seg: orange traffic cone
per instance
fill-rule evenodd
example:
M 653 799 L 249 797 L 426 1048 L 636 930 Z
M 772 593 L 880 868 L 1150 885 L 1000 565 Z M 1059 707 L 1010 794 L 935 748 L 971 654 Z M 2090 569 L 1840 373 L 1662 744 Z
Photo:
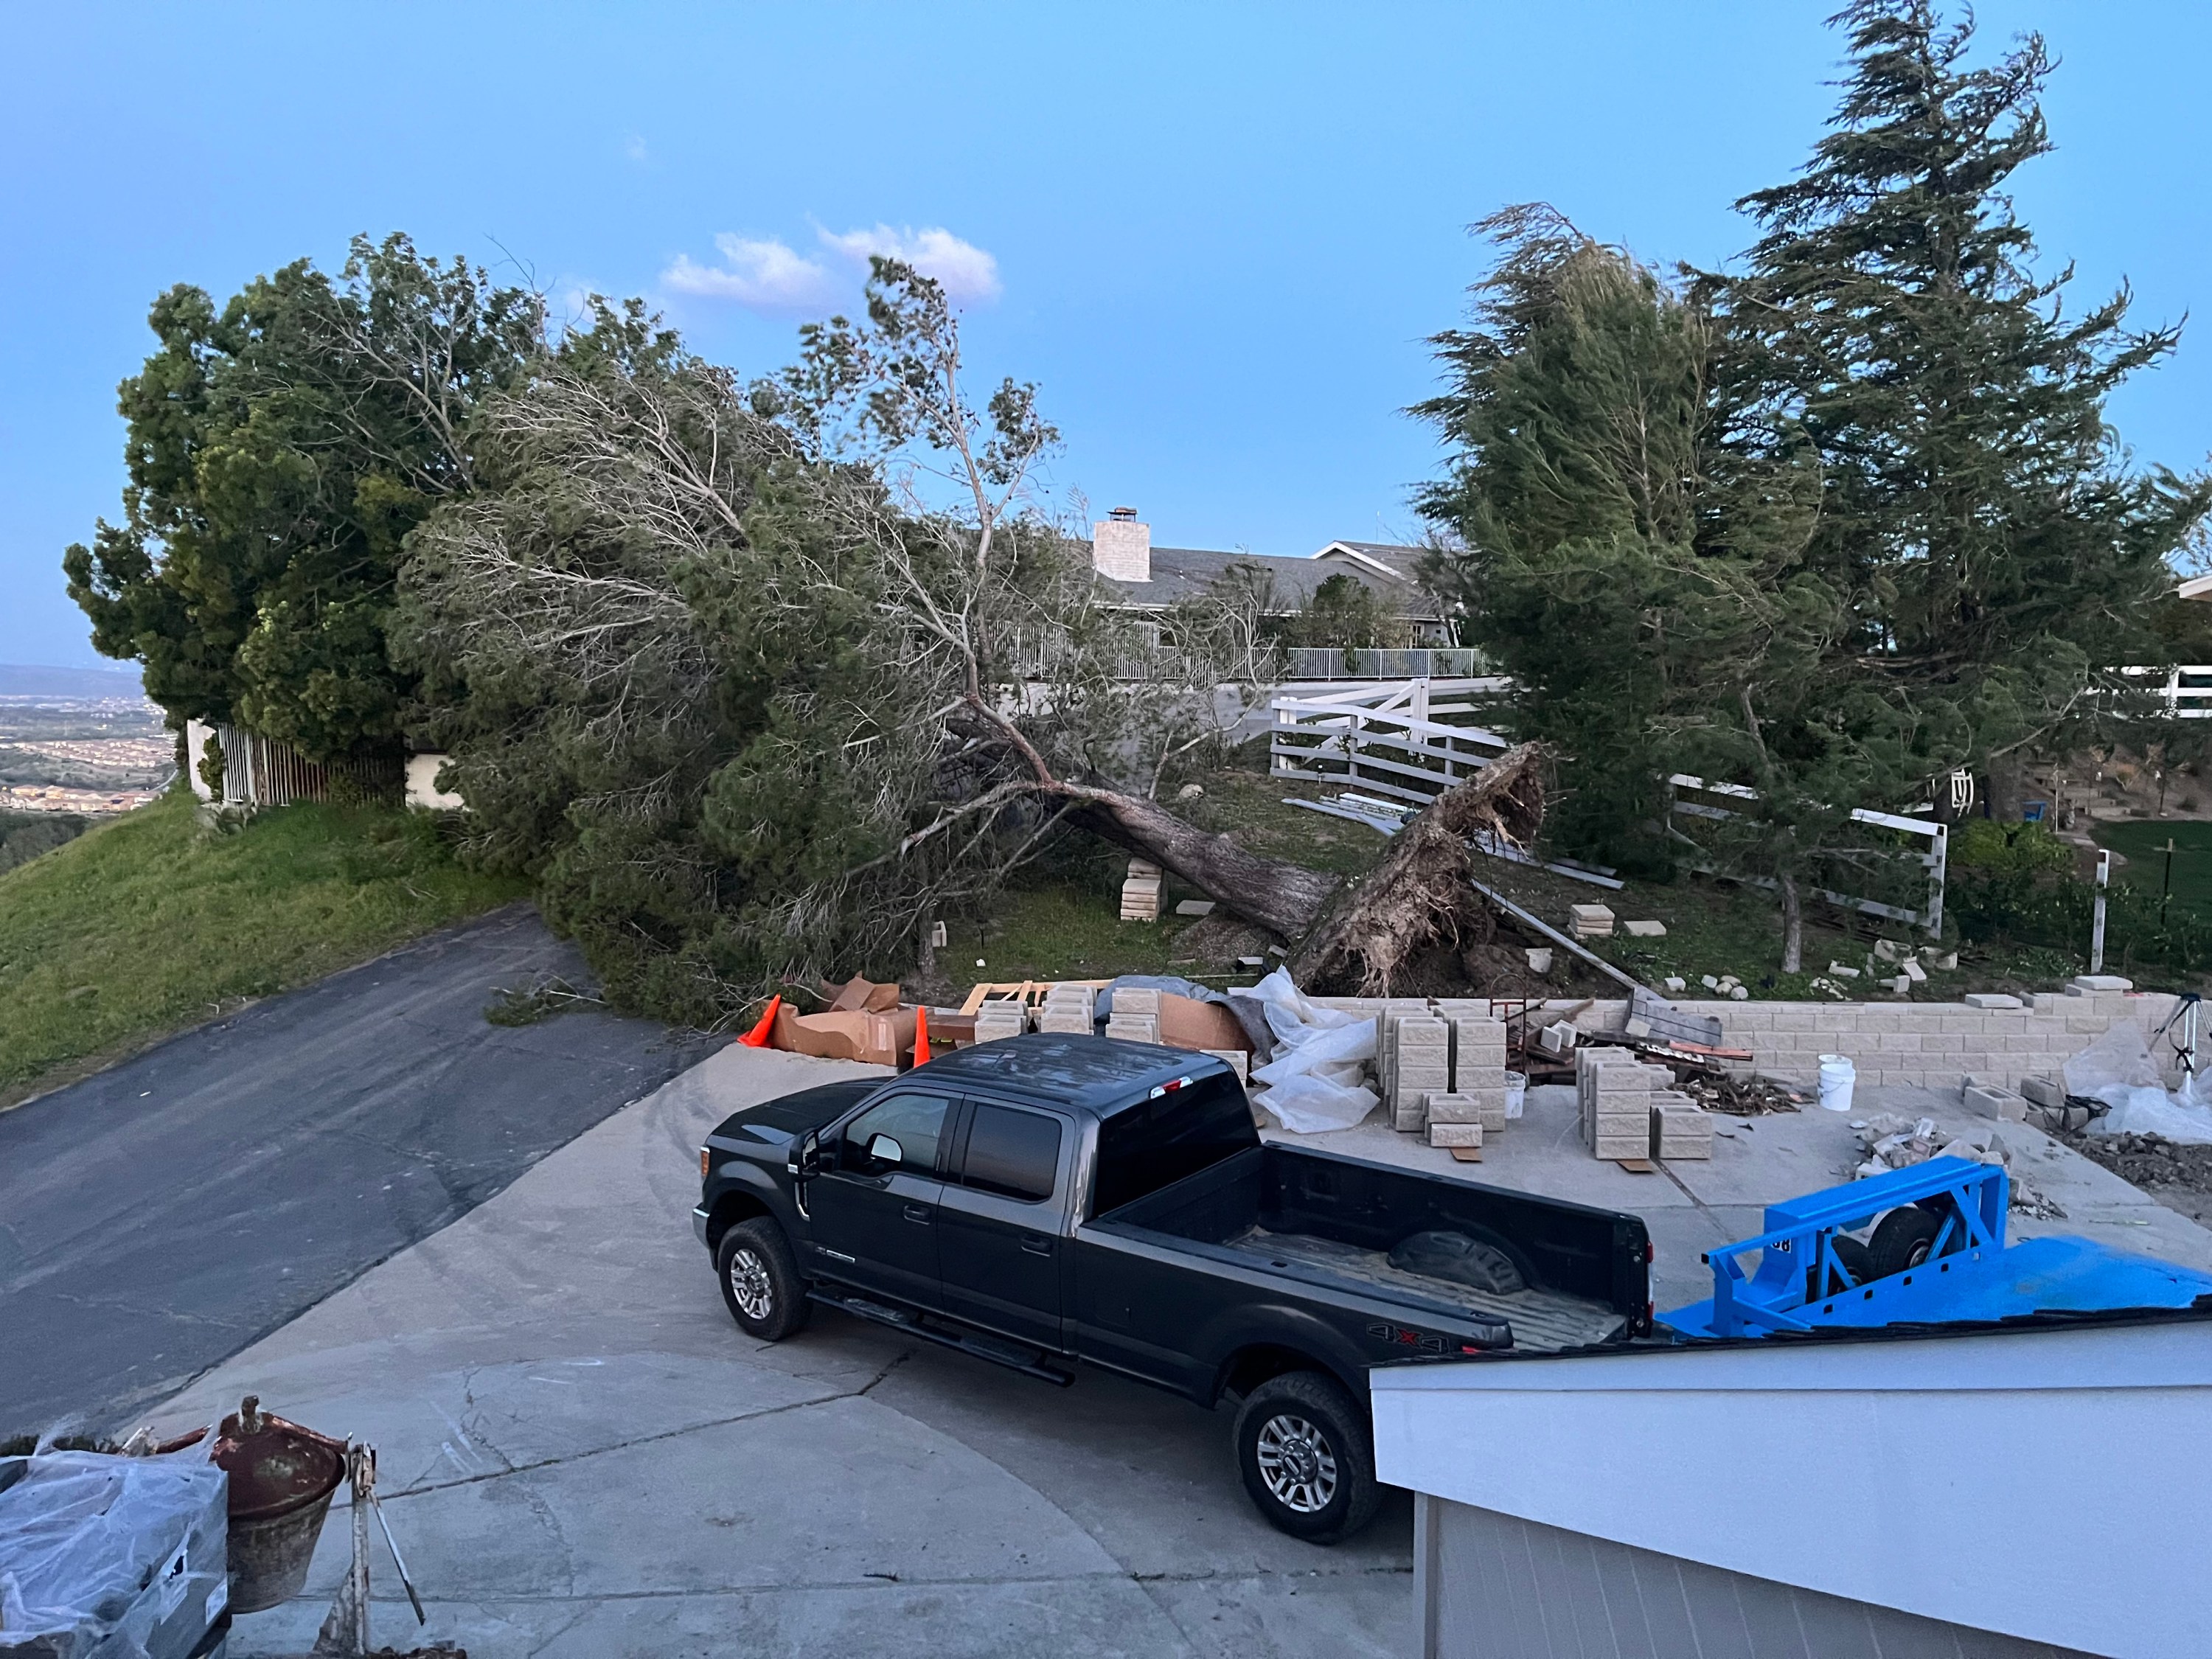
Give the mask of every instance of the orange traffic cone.
M 781 1002 L 781 994 L 773 995 L 762 1018 L 748 1034 L 738 1039 L 740 1045 L 759 1048 L 768 1047 Z
M 913 1054 L 913 1064 L 917 1066 L 927 1064 L 932 1058 L 927 1030 L 927 1006 L 917 1006 L 916 1033 Z

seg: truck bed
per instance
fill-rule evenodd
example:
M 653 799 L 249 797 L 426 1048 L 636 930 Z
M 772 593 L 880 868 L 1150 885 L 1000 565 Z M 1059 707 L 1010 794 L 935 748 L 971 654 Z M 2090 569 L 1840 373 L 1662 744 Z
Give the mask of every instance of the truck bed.
M 1522 1352 L 1555 1352 L 1610 1341 L 1624 1334 L 1627 1320 L 1601 1303 L 1535 1285 L 1509 1294 L 1492 1293 L 1461 1283 L 1404 1271 L 1389 1264 L 1387 1250 L 1370 1249 L 1311 1234 L 1275 1232 L 1256 1226 L 1224 1242 L 1227 1247 L 1271 1267 L 1291 1261 L 1322 1271 L 1346 1288 L 1416 1305 L 1440 1304 L 1448 1309 L 1467 1309 L 1508 1322 L 1513 1333 L 1513 1349 Z
M 1427 1312 L 1431 1318 L 1469 1312 L 1510 1324 L 1516 1351 L 1548 1353 L 1616 1340 L 1635 1334 L 1645 1313 L 1643 1229 L 1630 1217 L 1303 1149 L 1269 1145 L 1238 1155 L 1098 1218 L 1094 1226 L 1173 1244 L 1187 1253 L 1349 1296 Z M 1517 1264 L 1528 1288 L 1504 1295 L 1392 1267 L 1388 1255 L 1406 1237 L 1429 1230 L 1458 1231 L 1503 1249 Z

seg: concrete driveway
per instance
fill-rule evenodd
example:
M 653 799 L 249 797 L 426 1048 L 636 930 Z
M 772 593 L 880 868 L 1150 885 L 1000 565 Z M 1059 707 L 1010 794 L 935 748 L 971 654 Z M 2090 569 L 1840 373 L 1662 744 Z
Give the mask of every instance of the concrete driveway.
M 489 1024 L 481 1012 L 497 988 L 526 986 L 545 974 L 588 981 L 580 954 L 550 935 L 531 908 L 518 904 L 432 935 L 302 990 L 269 999 L 0 1116 L 0 1325 L 8 1352 L 0 1370 L 0 1434 L 41 1430 L 68 1415 L 106 1428 L 307 1309 L 371 1266 L 453 1221 L 559 1146 L 694 1062 L 707 1048 L 697 1036 L 589 1009 L 518 1029 Z
M 571 1142 L 459 1221 L 392 1259 L 211 1373 L 157 1413 L 162 1425 L 204 1423 L 255 1392 L 270 1410 L 379 1446 L 386 1512 L 431 1613 L 421 1638 L 386 1559 L 376 1564 L 375 1641 L 457 1640 L 474 1656 L 885 1655 L 1384 1655 L 1414 1650 L 1410 1503 L 1395 1494 L 1369 1532 L 1332 1550 L 1297 1543 L 1264 1525 L 1243 1493 L 1228 1445 L 1227 1417 L 1097 1372 L 1065 1391 L 834 1315 L 781 1346 L 755 1344 L 731 1323 L 690 1224 L 702 1133 L 735 1107 L 866 1068 L 731 1047 Z M 234 1655 L 298 1653 L 310 1644 L 343 1565 L 349 1529 L 335 1510 L 302 1599 L 238 1623 Z

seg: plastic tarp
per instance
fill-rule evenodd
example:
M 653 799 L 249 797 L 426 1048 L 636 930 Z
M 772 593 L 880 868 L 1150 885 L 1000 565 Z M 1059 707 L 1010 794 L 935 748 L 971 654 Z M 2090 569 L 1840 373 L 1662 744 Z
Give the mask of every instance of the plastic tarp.
M 197 1445 L 162 1457 L 58 1451 L 0 1461 L 0 1659 L 185 1659 L 228 1603 L 228 1477 Z
M 1376 1019 L 1316 1005 L 1299 993 L 1286 971 L 1279 968 L 1237 1000 L 1257 1003 L 1274 1042 L 1273 1059 L 1251 1071 L 1255 1100 L 1293 1133 L 1313 1133 L 1351 1127 L 1365 1118 L 1379 1103 L 1377 1094 L 1363 1085 L 1368 1064 L 1376 1054 Z
M 2198 1074 L 2189 1077 L 2180 1090 L 2167 1091 L 2142 1029 L 2132 1021 L 2122 1020 L 2063 1064 L 2063 1072 L 2066 1092 L 2104 1103 L 2110 1109 L 2090 1124 L 2088 1133 L 2154 1135 L 2179 1144 L 2212 1144 L 2212 1087 Z

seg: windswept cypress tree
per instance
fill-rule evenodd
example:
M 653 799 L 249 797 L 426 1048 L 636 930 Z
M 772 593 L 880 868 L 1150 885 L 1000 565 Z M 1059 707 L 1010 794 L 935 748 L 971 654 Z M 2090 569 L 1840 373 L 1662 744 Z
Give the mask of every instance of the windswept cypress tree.
M 1705 278 L 1699 295 L 1721 314 L 1723 391 L 1759 414 L 1734 434 L 1738 448 L 1816 454 L 1823 474 L 1820 521 L 1805 558 L 1850 606 L 1838 665 L 1859 696 L 1890 705 L 1905 744 L 1881 766 L 1899 790 L 1958 763 L 1989 770 L 2003 787 L 2023 750 L 2078 736 L 2086 720 L 2124 703 L 2121 665 L 2160 659 L 2151 618 L 2172 574 L 2166 562 L 2212 502 L 2208 479 L 2134 467 L 2105 420 L 2106 398 L 2120 382 L 2174 349 L 2179 327 L 2130 328 L 2126 287 L 2075 318 L 2062 305 L 2073 270 L 2038 276 L 2033 241 L 2006 191 L 2014 172 L 2052 147 L 2037 100 L 2051 68 L 2042 39 L 2030 34 L 1995 64 L 1969 64 L 1972 21 L 1946 25 L 1929 0 L 1857 0 L 1834 20 L 1848 31 L 1851 57 L 1837 116 L 1801 176 L 1739 203 L 1763 228 L 1740 276 Z

